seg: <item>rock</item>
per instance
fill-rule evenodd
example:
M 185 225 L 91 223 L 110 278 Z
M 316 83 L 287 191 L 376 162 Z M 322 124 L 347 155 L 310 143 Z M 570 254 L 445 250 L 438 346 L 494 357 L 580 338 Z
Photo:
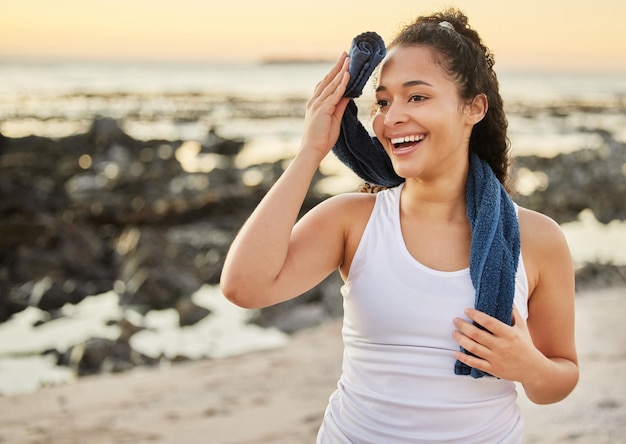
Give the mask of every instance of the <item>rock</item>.
M 217 134 L 215 129 L 211 128 L 208 133 L 201 146 L 201 153 L 214 153 L 229 156 L 234 156 L 239 153 L 245 144 L 245 140 L 239 138 L 237 139 L 226 139 Z
M 73 347 L 69 351 L 67 356 L 60 356 L 59 362 L 68 362 L 69 367 L 73 369 L 76 375 L 83 376 L 97 374 L 104 372 L 109 373 L 117 373 L 127 371 L 137 366 L 144 365 L 151 365 L 156 362 L 154 359 L 148 358 L 134 351 L 126 340 L 112 340 L 104 338 L 90 338 L 84 342 Z
M 88 133 L 87 134 L 94 152 L 101 152 L 113 146 L 131 146 L 136 145 L 136 141 L 125 133 L 118 124 L 117 120 L 104 116 L 96 116 Z
M 194 303 L 189 296 L 181 299 L 176 303 L 175 308 L 179 315 L 179 324 L 181 327 L 193 325 L 203 319 L 211 313 L 211 311 Z
M 164 230 L 151 227 L 128 227 L 119 237 L 115 248 L 117 269 L 119 270 L 117 291 L 123 304 L 143 306 L 147 308 L 158 309 L 173 307 L 180 298 L 188 297 L 200 288 L 202 282 L 195 272 L 195 266 L 180 254 L 179 248 L 169 240 Z
M 318 285 L 299 297 L 276 305 L 264 308 L 256 312 L 250 322 L 263 327 L 275 327 L 286 333 L 291 334 L 303 329 L 319 325 L 329 320 L 338 318 L 343 315 L 343 301 L 340 294 L 341 278 L 338 272 L 335 272 Z
M 521 205 L 543 213 L 562 223 L 576 220 L 581 210 L 591 209 L 599 222 L 607 223 L 615 219 L 624 220 L 626 216 L 626 208 L 623 204 L 623 197 L 626 193 L 626 172 L 623 167 L 626 163 L 626 145 L 614 139 L 611 133 L 604 130 L 593 130 L 604 139 L 604 146 L 599 149 L 587 149 L 559 155 L 550 159 L 537 156 L 519 156 L 514 161 L 514 174 L 521 168 L 545 174 L 548 183 L 544 189 L 537 190 L 529 196 L 517 195 L 514 199 Z
M 621 265 L 592 263 L 588 263 L 576 271 L 576 291 L 596 290 L 604 288 L 617 287 L 621 287 L 626 286 L 626 265 Z
M 266 191 L 261 187 L 251 190 L 241 182 L 241 172 L 229 166 L 207 174 L 185 172 L 176 158 L 176 150 L 183 142 L 161 140 L 139 141 L 127 135 L 113 118 L 97 117 L 88 132 L 59 139 L 32 136 L 21 138 L 1 137 L 0 143 L 0 322 L 31 304 L 46 310 L 55 310 L 67 303 L 77 303 L 87 295 L 121 289 L 123 303 L 144 304 L 149 308 L 173 307 L 179 299 L 188 297 L 204 283 L 216 283 L 219 279 L 223 257 L 236 231 L 246 217 L 250 208 Z M 196 224 L 215 227 L 221 236 L 207 235 L 213 242 L 188 242 L 188 238 L 178 235 L 180 226 L 196 232 Z M 211 131 L 211 146 L 226 156 L 234 154 L 244 141 L 226 139 Z M 139 234 L 136 246 L 120 255 L 119 246 L 135 231 Z
M 81 376 L 100 373 L 106 359 L 111 355 L 114 345 L 114 341 L 102 338 L 90 338 L 82 344 L 73 347 L 71 354 L 71 365 L 77 375 Z
M 118 341 L 120 341 L 128 343 L 131 337 L 136 333 L 140 331 L 144 330 L 144 327 L 137 325 L 125 318 L 119 322 L 120 334 Z

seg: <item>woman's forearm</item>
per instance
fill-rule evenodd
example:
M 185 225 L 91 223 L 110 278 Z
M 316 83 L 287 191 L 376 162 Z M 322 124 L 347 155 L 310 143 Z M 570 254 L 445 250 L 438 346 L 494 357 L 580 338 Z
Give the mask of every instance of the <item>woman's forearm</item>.
M 540 368 L 533 377 L 521 383 L 528 399 L 537 404 L 547 404 L 559 402 L 569 395 L 575 387 L 578 381 L 579 373 L 577 365 L 572 361 L 562 358 L 554 358 L 550 359 L 546 357 Z

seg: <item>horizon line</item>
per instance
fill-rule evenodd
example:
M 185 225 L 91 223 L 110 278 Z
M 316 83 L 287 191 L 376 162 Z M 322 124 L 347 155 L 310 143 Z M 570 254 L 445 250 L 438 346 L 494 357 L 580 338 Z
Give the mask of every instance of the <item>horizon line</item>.
M 79 63 L 94 64 L 102 63 L 107 64 L 125 64 L 148 65 L 152 64 L 189 65 L 268 65 L 331 64 L 335 62 L 333 58 L 316 55 L 309 56 L 265 55 L 253 58 L 190 57 L 186 58 L 172 57 L 141 57 L 119 56 L 67 55 L 29 54 L 0 53 L 0 65 L 8 63 L 29 64 Z M 536 62 L 500 62 L 495 65 L 495 72 L 530 72 L 549 73 L 598 74 L 615 75 L 626 74 L 626 66 L 585 65 L 564 63 L 559 65 L 548 65 Z

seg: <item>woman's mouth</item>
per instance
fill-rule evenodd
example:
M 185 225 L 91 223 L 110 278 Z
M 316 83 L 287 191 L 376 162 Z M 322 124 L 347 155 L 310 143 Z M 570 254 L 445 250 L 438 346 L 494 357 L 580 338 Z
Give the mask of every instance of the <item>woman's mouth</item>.
M 408 151 L 420 142 L 425 138 L 425 134 L 418 134 L 420 135 L 414 134 L 416 135 L 411 135 L 407 136 L 392 138 L 390 140 L 394 148 L 394 153 L 400 153 L 404 151 Z

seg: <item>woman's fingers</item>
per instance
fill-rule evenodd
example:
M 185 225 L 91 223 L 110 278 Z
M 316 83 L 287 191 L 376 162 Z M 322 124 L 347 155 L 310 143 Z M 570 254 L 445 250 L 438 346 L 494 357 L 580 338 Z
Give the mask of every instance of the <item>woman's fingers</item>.
M 456 318 L 453 323 L 457 329 L 453 332 L 453 337 L 462 348 L 475 356 L 456 351 L 455 355 L 461 362 L 501 378 L 518 381 L 522 381 L 524 377 L 528 375 L 533 364 L 541 354 L 534 346 L 525 321 L 515 306 L 513 312 L 513 325 L 510 326 L 486 314 L 474 309 L 467 309 L 465 313 L 469 319 Z M 477 327 L 474 323 L 481 325 L 484 329 Z
M 492 334 L 479 328 L 474 325 L 459 318 L 456 318 L 454 322 L 457 329 L 453 333 L 455 339 L 462 347 L 471 352 L 480 356 L 485 354 L 485 352 L 490 350 L 489 344 Z
M 320 83 L 316 86 L 314 94 L 307 103 L 306 108 L 302 147 L 319 151 L 322 155 L 326 155 L 338 138 L 342 116 L 350 99 L 343 97 L 349 80 L 349 59 L 344 52 L 337 62 Z
M 345 69 L 346 71 L 349 63 L 349 59 L 346 53 L 343 52 L 333 67 L 316 86 L 314 91 L 314 95 L 319 95 L 337 76 L 341 72 Z

